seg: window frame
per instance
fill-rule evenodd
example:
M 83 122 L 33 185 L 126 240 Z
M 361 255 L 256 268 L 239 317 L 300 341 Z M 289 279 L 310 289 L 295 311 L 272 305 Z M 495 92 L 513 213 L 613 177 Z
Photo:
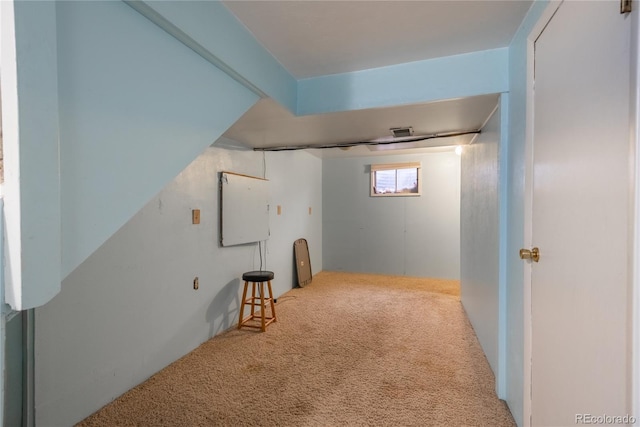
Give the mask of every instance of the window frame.
M 370 197 L 417 197 L 421 196 L 422 192 L 421 162 L 408 162 L 406 163 L 374 164 L 370 164 Z M 404 192 L 382 193 L 377 193 L 375 190 L 376 176 L 376 172 L 394 170 L 396 171 L 396 192 L 397 190 L 397 171 L 403 169 L 417 169 L 417 192 Z

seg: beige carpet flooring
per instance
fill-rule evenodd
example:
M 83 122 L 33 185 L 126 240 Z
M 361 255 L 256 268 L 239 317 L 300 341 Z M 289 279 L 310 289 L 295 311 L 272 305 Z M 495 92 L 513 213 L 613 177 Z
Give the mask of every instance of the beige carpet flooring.
M 515 426 L 507 406 L 495 396 L 493 375 L 459 300 L 458 281 L 328 272 L 320 272 L 307 287 L 291 290 L 279 298 L 276 307 L 278 320 L 263 333 L 250 329 L 228 331 L 210 340 L 81 422 L 79 426 L 456 426 Z

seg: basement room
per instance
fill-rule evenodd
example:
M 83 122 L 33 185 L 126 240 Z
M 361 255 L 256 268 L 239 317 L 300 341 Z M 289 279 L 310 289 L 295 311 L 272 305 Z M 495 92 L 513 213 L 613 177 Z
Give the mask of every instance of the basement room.
M 640 239 L 637 155 L 639 26 L 636 2 L 460 1 L 21 1 L 0 1 L 0 218 L 1 362 L 0 417 L 4 426 L 414 425 L 560 426 L 582 424 L 635 424 L 640 412 L 639 292 L 636 247 Z

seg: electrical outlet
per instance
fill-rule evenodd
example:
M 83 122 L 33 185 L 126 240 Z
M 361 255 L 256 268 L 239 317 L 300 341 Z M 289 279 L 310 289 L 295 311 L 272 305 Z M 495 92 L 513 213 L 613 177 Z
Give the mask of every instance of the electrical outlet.
M 193 281 L 193 288 L 194 290 L 198 290 L 199 288 L 199 278 L 197 277 L 195 277 Z

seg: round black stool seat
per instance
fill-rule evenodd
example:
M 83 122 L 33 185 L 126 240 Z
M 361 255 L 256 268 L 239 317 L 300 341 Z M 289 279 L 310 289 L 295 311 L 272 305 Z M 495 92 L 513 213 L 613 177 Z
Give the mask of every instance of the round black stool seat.
M 242 279 L 246 281 L 253 282 L 266 282 L 272 280 L 274 277 L 274 273 L 270 271 L 250 271 L 252 272 L 247 272 L 242 275 Z

